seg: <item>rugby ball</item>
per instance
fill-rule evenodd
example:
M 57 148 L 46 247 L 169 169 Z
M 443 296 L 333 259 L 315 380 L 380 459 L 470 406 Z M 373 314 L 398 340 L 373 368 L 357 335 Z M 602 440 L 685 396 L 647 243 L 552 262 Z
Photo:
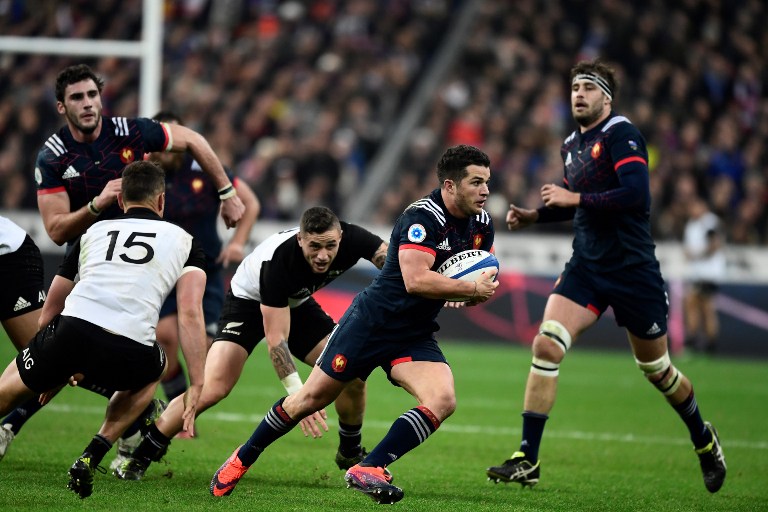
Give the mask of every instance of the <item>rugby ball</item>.
M 497 259 L 492 253 L 482 250 L 467 250 L 458 253 L 448 258 L 437 270 L 437 272 L 447 277 L 468 281 L 475 281 L 478 277 L 484 273 L 494 269 L 498 272 L 494 280 L 498 275 L 499 263 Z M 451 301 L 462 301 L 466 299 L 461 297 L 447 300 Z

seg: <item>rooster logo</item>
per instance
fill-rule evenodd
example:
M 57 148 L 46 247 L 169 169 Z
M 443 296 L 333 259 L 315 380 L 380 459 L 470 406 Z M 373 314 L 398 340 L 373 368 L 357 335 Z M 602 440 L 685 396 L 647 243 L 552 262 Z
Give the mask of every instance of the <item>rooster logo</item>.
M 135 158 L 133 150 L 129 148 L 123 148 L 121 152 L 120 153 L 120 160 L 125 164 L 127 164 L 133 162 Z
M 339 373 L 345 370 L 347 364 L 347 360 L 345 356 L 341 354 L 336 354 L 333 359 L 332 366 L 333 371 Z

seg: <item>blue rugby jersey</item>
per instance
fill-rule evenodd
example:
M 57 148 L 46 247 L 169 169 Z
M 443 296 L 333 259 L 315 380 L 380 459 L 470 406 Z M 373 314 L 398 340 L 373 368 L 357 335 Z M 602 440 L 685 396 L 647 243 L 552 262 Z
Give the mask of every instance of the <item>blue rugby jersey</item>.
M 125 166 L 134 161 L 143 159 L 145 152 L 168 150 L 172 142 L 163 125 L 147 118 L 102 117 L 102 128 L 99 136 L 93 143 L 80 143 L 73 138 L 68 127 L 63 127 L 47 139 L 37 157 L 35 175 L 38 195 L 67 191 L 70 202 L 70 211 L 75 211 L 81 208 L 102 191 L 107 182 L 120 177 Z M 99 215 L 100 220 L 114 218 L 123 214 L 116 202 Z
M 435 270 L 451 256 L 465 250 L 474 249 L 491 250 L 494 242 L 494 228 L 489 214 L 484 210 L 479 214 L 466 219 L 457 219 L 446 210 L 439 187 L 425 197 L 409 205 L 397 220 L 393 229 L 384 266 L 373 282 L 354 299 L 363 315 L 382 332 L 393 332 L 392 339 L 399 342 L 412 338 L 422 340 L 440 329 L 436 319 L 445 302 L 441 299 L 431 299 L 410 294 L 406 291 L 398 256 L 399 250 L 420 250 L 435 255 L 435 261 L 431 270 Z
M 648 163 L 648 154 L 645 141 L 639 130 L 625 117 L 612 113 L 606 120 L 587 132 L 574 131 L 562 144 L 561 153 L 564 163 L 565 185 L 569 190 L 583 194 L 581 204 L 576 210 L 574 220 L 573 261 L 584 264 L 591 270 L 599 272 L 613 271 L 623 267 L 656 262 L 655 247 L 650 230 L 650 199 Z M 619 180 L 621 173 L 631 173 L 621 177 L 633 187 L 623 191 Z
M 183 165 L 176 171 L 166 171 L 165 179 L 166 189 L 166 198 L 164 214 L 164 218 L 179 225 L 195 237 L 202 246 L 208 260 L 209 268 L 214 268 L 216 259 L 221 251 L 222 243 L 217 230 L 217 226 L 220 204 L 217 187 L 188 151 L 184 156 Z M 232 183 L 236 184 L 236 178 L 227 170 L 227 175 Z

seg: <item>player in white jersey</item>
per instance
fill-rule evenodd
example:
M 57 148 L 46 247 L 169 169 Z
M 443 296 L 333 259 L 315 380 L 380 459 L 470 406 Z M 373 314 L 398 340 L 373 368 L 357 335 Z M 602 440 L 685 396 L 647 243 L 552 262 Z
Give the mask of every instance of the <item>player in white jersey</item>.
M 376 235 L 359 226 L 341 221 L 329 208 L 313 206 L 303 213 L 299 227 L 274 234 L 259 244 L 240 264 L 235 274 L 219 320 L 218 331 L 206 360 L 205 381 L 198 408 L 200 414 L 226 397 L 239 379 L 247 359 L 260 340 L 266 340 L 269 357 L 279 378 L 289 394 L 297 391 L 302 385 L 293 357 L 312 366 L 324 347 L 335 323 L 312 296 L 316 291 L 330 283 L 362 259 L 367 259 L 380 269 L 385 261 L 388 244 Z M 353 382 L 335 402 L 339 425 L 339 445 L 335 460 L 339 469 L 347 469 L 361 460 L 367 454 L 361 444 L 361 434 L 365 405 L 365 383 L 358 379 Z M 176 398 L 148 430 L 146 435 L 128 462 L 114 472 L 120 479 L 140 480 L 153 460 L 158 461 L 166 451 L 172 437 L 184 428 L 181 415 L 183 402 Z M 301 425 L 305 435 L 322 436 L 322 429 L 328 430 L 324 409 L 307 417 Z
M 84 499 L 92 493 L 94 472 L 112 445 L 150 403 L 165 367 L 165 355 L 155 340 L 155 330 L 161 305 L 172 288 L 176 285 L 182 347 L 192 383 L 184 399 L 184 425 L 192 429 L 196 404 L 201 390 L 206 346 L 202 301 L 206 278 L 204 254 L 191 236 L 178 226 L 162 220 L 164 200 L 164 172 L 151 162 L 138 161 L 125 167 L 118 200 L 124 216 L 94 224 L 76 242 L 53 281 L 40 320 L 45 326 L 8 366 L 0 378 L 0 415 L 36 394 L 44 394 L 69 382 L 74 385 L 85 378 L 105 388 L 117 390 L 111 397 L 101 429 L 69 470 L 69 488 Z

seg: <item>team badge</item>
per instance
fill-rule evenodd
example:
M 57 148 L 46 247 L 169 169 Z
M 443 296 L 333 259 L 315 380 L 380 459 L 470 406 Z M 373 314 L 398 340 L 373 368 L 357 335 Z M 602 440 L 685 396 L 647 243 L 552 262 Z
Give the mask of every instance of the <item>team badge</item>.
M 473 239 L 473 249 L 479 249 L 481 246 L 484 239 L 483 235 L 479 234 L 476 234 Z
M 36 167 L 34 173 L 34 178 L 38 185 L 42 184 L 42 173 L 39 167 Z
M 638 149 L 638 144 L 634 140 L 630 140 L 629 139 L 628 144 L 632 150 L 637 151 Z
M 420 224 L 414 224 L 409 227 L 408 232 L 408 239 L 412 242 L 419 243 L 424 241 L 426 237 L 426 231 L 424 227 Z
M 342 354 L 338 354 L 334 356 L 332 363 L 332 367 L 333 371 L 338 373 L 342 372 L 346 369 L 347 361 L 346 357 Z
M 203 180 L 199 178 L 194 178 L 191 183 L 191 187 L 194 193 L 200 193 L 204 186 Z
M 125 164 L 127 164 L 133 162 L 135 158 L 133 150 L 129 148 L 123 148 L 121 152 L 120 153 L 120 160 Z
M 591 153 L 592 158 L 595 159 L 599 157 L 602 151 L 602 147 L 600 143 L 601 142 L 597 142 L 592 148 Z

